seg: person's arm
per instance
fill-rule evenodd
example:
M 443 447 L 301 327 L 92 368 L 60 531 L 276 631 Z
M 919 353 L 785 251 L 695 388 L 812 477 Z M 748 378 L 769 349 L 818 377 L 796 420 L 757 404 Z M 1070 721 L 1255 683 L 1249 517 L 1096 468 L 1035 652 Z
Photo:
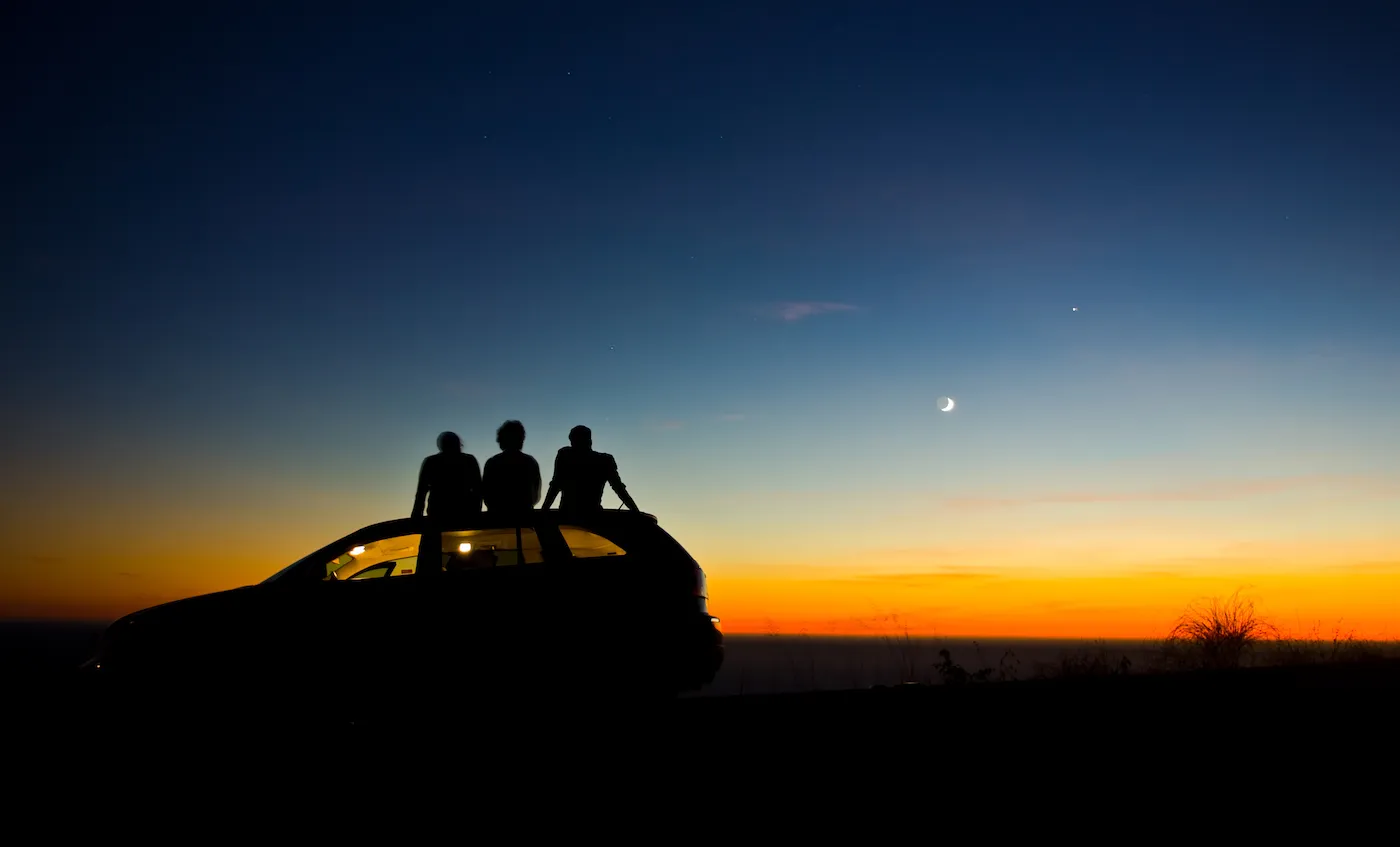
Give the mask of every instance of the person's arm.
M 531 494 L 529 502 L 532 509 L 539 501 L 541 496 L 542 480 L 538 462 L 532 457 L 530 457 L 530 462 L 532 469 L 532 483 Z
M 559 482 L 561 478 L 561 461 L 563 456 L 562 451 L 556 454 L 553 473 L 548 489 L 546 498 L 541 508 L 546 510 L 551 508 L 555 499 L 560 492 L 559 486 Z
M 608 482 L 621 501 L 629 508 L 634 511 L 640 511 L 636 503 L 627 491 L 626 487 L 621 480 L 615 459 L 609 456 L 608 463 Z
M 481 512 L 483 496 L 483 480 L 479 464 L 475 456 L 468 453 L 468 470 L 470 489 L 468 497 L 468 510 L 474 512 Z
M 427 494 L 429 489 L 428 473 L 431 457 L 426 457 L 421 464 L 411 517 L 415 519 L 423 517 Z
M 484 505 L 487 510 L 491 509 L 491 500 L 494 495 L 492 487 L 495 483 L 494 477 L 491 474 L 494 456 L 487 459 L 483 466 L 481 491 Z

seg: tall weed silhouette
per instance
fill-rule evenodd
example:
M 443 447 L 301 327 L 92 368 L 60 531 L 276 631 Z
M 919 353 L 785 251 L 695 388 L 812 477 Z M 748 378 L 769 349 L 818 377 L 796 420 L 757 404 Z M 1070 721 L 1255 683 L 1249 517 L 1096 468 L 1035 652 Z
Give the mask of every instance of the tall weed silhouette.
M 1169 666 L 1180 669 L 1193 668 L 1237 668 L 1243 665 L 1259 642 L 1277 640 L 1279 633 L 1276 627 L 1257 613 L 1254 602 L 1241 597 L 1239 589 L 1226 598 L 1212 598 L 1191 604 L 1176 622 L 1165 640 L 1163 652 Z

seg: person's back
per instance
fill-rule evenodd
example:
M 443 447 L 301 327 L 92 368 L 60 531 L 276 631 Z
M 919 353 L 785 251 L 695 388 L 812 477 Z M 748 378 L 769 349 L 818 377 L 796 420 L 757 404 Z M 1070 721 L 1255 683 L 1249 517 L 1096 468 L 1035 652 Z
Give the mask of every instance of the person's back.
M 592 450 L 591 430 L 581 425 L 572 429 L 569 436 L 571 444 L 561 448 L 556 455 L 554 473 L 544 507 L 549 508 L 558 494 L 560 498 L 560 510 L 573 511 L 600 509 L 604 487 L 609 484 L 626 506 L 634 510 L 638 507 L 628 493 L 620 478 L 616 461 L 611 454 Z
M 485 504 L 488 511 L 503 511 L 513 509 L 532 509 L 540 497 L 541 477 L 537 461 L 528 454 L 517 450 L 498 453 L 487 460 L 483 474 Z
M 585 448 L 581 449 L 571 446 L 561 447 L 556 456 L 554 481 L 558 489 L 560 508 L 566 510 L 575 510 L 585 508 L 600 508 L 605 486 L 616 471 L 616 464 L 611 455 Z
M 451 432 L 444 432 L 438 438 L 439 453 L 426 457 L 421 466 L 412 517 L 417 518 L 426 515 L 433 518 L 454 519 L 480 511 L 482 474 L 476 458 L 471 454 L 462 451 L 460 438 Z
M 483 493 L 487 510 L 494 513 L 532 510 L 541 496 L 541 477 L 537 460 L 522 451 L 526 433 L 520 421 L 507 421 L 498 429 L 497 440 L 503 451 L 487 459 L 483 473 Z

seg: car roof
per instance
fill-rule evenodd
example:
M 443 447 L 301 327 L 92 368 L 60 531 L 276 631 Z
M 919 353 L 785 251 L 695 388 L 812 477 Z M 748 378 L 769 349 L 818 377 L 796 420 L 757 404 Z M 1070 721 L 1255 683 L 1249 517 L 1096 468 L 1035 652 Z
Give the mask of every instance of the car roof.
M 446 532 L 479 529 L 511 529 L 519 525 L 553 525 L 574 523 L 595 524 L 605 523 L 620 524 L 659 525 L 656 516 L 645 512 L 616 509 L 605 509 L 579 513 L 564 512 L 557 509 L 534 509 L 528 521 L 517 521 L 489 512 L 481 512 L 463 520 L 441 523 L 438 528 Z M 350 534 L 354 536 L 374 534 L 417 534 L 432 527 L 427 518 L 399 518 L 368 525 Z

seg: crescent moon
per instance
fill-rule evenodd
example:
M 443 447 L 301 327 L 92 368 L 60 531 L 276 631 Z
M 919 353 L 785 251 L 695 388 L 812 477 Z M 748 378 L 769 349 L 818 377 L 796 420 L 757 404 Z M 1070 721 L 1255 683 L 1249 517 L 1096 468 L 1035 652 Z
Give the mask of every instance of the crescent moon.
M 953 398 L 947 396 L 947 402 L 946 406 L 939 407 L 941 411 L 946 412 L 953 410 L 955 406 L 955 402 Z

